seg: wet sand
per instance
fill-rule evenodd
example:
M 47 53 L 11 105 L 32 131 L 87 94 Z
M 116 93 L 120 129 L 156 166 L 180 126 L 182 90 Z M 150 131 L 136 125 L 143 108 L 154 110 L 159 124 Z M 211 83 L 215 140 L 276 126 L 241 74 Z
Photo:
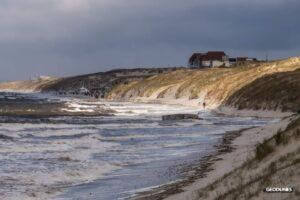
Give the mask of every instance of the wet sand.
M 218 145 L 215 145 L 216 148 L 215 151 L 206 156 L 203 157 L 196 162 L 184 168 L 183 171 L 186 175 L 184 179 L 173 183 L 160 186 L 148 191 L 138 193 L 135 197 L 131 199 L 138 200 L 159 200 L 164 199 L 172 195 L 183 192 L 183 188 L 193 183 L 197 180 L 206 177 L 207 173 L 214 170 L 212 167 L 215 162 L 220 160 L 219 156 L 232 152 L 236 148 L 232 146 L 232 141 L 238 137 L 241 136 L 242 132 L 252 128 L 245 128 L 247 129 L 242 129 L 238 131 L 234 131 L 226 132 Z
M 216 151 L 208 156 L 200 159 L 196 166 L 188 168 L 194 172 L 183 180 L 176 183 L 165 185 L 143 193 L 140 193 L 132 199 L 144 200 L 158 200 L 162 199 L 171 200 L 188 200 L 199 199 L 198 194 L 199 191 L 228 173 L 237 168 L 253 156 L 256 145 L 269 138 L 278 132 L 278 130 L 284 130 L 290 122 L 291 117 L 286 117 L 275 123 L 268 124 L 262 127 L 249 128 L 238 131 L 229 132 L 225 134 L 220 144 L 216 146 Z

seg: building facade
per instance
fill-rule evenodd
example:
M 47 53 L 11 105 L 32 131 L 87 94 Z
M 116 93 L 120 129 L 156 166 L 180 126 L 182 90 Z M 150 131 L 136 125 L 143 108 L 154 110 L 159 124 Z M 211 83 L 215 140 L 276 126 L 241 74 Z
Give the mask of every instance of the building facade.
M 196 68 L 206 68 L 221 67 L 221 66 L 225 67 L 229 67 L 230 65 L 228 56 L 222 51 L 210 51 L 206 53 L 195 53 L 190 57 L 189 62 L 189 67 Z

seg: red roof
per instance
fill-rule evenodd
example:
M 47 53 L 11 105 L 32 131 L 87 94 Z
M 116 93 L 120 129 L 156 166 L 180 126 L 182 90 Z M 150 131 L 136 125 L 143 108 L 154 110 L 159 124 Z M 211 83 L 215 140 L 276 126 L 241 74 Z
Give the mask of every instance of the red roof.
M 211 52 L 207 52 L 205 56 L 204 55 L 203 60 L 223 60 L 223 57 L 227 55 L 223 52 L 221 51 L 209 51 Z
M 222 61 L 224 56 L 226 56 L 226 54 L 222 51 L 210 51 L 206 53 L 194 53 L 189 60 L 190 63 L 197 59 L 198 60 L 207 61 L 214 60 L 218 60 Z

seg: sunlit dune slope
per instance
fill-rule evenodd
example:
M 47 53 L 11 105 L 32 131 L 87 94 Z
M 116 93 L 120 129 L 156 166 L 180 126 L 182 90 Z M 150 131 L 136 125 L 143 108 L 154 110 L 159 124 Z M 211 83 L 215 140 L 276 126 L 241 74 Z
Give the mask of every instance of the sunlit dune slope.
M 180 70 L 164 74 L 160 74 L 140 81 L 136 81 L 125 84 L 121 84 L 114 87 L 107 97 L 111 99 L 134 99 L 138 98 L 159 99 L 197 99 L 201 102 L 205 102 L 212 107 L 216 107 L 223 104 L 244 108 L 251 108 L 258 109 L 262 108 L 273 109 L 290 109 L 295 110 L 294 106 L 299 106 L 296 100 L 299 100 L 300 80 L 300 57 L 295 57 L 284 60 L 262 63 L 251 64 L 234 68 L 220 68 L 196 70 L 188 69 Z

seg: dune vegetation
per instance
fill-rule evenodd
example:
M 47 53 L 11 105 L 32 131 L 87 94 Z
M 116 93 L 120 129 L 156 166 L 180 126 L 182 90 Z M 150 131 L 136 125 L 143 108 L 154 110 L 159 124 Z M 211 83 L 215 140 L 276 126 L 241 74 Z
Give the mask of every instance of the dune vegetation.
M 114 99 L 134 99 L 138 98 L 159 99 L 179 99 L 183 98 L 191 100 L 194 99 L 205 102 L 213 107 L 216 107 L 223 104 L 231 106 L 235 106 L 242 109 L 246 108 L 255 109 L 274 109 L 294 110 L 299 109 L 300 95 L 299 96 L 300 80 L 300 58 L 297 57 L 279 61 L 254 63 L 242 66 L 231 68 L 219 68 L 196 70 L 198 69 L 184 69 L 152 76 L 146 79 L 117 85 L 106 95 L 107 98 Z M 256 99 L 255 103 L 249 104 L 254 99 Z M 282 106 L 283 103 L 289 106 Z M 271 100 L 275 102 L 270 104 Z M 254 91 L 259 88 L 258 92 Z
M 17 91 L 39 91 L 43 88 L 54 84 L 59 80 L 60 80 L 59 78 L 47 77 L 45 78 L 38 78 L 34 80 L 16 81 L 10 82 L 6 82 L 0 83 L 0 90 Z
M 251 199 L 272 199 L 272 194 L 264 192 L 263 188 L 272 187 L 292 187 L 294 192 L 288 193 L 277 193 L 275 199 L 300 199 L 300 181 L 299 183 L 300 175 L 300 115 L 291 118 L 291 121 L 285 130 L 280 130 L 272 137 L 257 145 L 253 157 L 248 159 L 241 167 L 235 169 L 204 188 L 198 190 L 195 199 L 223 199 L 242 199 L 246 200 Z
M 268 62 L 256 62 L 236 67 L 226 68 L 195 69 L 183 68 L 166 68 L 115 70 L 93 74 L 62 78 L 51 78 L 12 82 L 6 83 L 0 83 L 0 90 L 22 90 L 49 92 L 50 91 L 72 91 L 84 86 L 93 91 L 98 91 L 101 97 L 113 100 L 183 100 L 182 102 L 188 104 L 190 99 L 198 104 L 205 102 L 208 108 L 217 108 L 223 105 L 240 109 L 289 111 L 298 112 L 300 109 L 300 57 Z

